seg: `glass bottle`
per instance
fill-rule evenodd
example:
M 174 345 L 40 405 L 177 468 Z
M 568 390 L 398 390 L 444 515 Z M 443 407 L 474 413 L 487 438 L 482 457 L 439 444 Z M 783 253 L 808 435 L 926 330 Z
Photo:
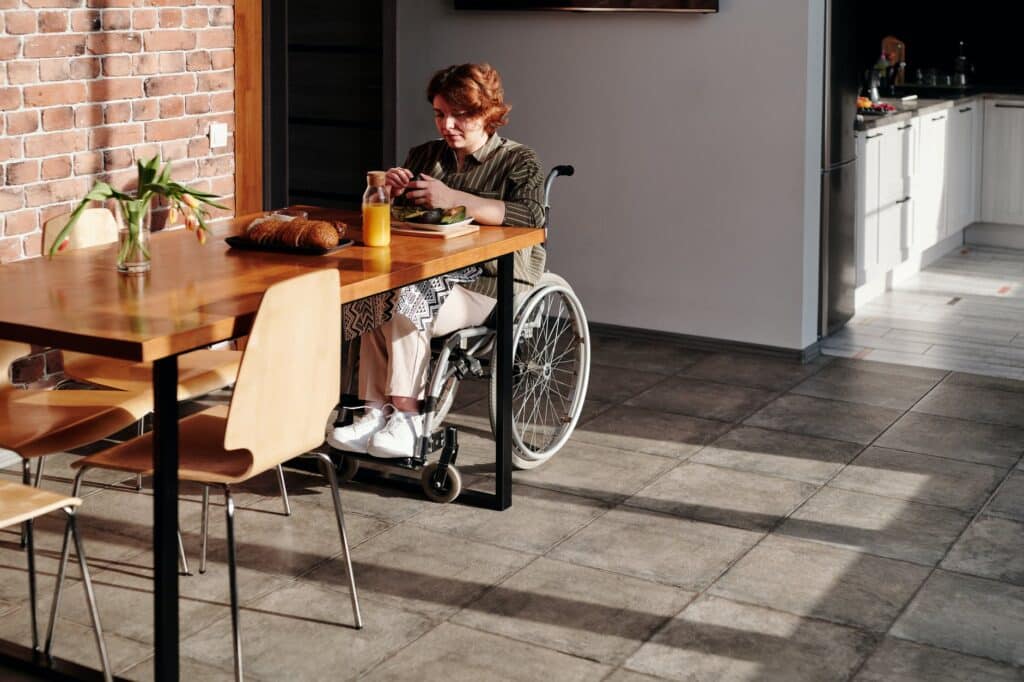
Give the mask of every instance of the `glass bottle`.
M 363 243 L 367 246 L 381 247 L 389 246 L 391 237 L 390 228 L 390 215 L 391 201 L 385 179 L 385 171 L 369 171 L 367 175 L 367 187 L 362 199 L 362 229 Z

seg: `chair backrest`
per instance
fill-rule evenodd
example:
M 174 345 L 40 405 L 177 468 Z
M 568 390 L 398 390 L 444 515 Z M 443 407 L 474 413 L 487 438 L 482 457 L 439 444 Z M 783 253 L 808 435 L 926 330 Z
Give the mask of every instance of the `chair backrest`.
M 89 208 L 84 211 L 68 237 L 69 243 L 67 248 L 75 249 L 111 243 L 117 240 L 118 227 L 117 222 L 112 212 L 106 208 Z M 43 254 L 47 253 L 57 236 L 67 223 L 71 214 L 67 213 L 51 218 L 44 223 L 43 230 Z
M 249 475 L 254 475 L 323 444 L 326 423 L 339 398 L 340 378 L 341 323 L 340 282 L 338 270 L 316 270 L 273 285 L 264 293 L 244 352 L 230 405 L 223 447 L 229 450 L 244 448 L 253 453 L 253 463 Z

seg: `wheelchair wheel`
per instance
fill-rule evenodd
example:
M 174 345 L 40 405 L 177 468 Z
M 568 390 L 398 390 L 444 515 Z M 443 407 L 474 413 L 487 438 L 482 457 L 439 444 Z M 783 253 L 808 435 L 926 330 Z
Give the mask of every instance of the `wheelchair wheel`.
M 535 288 L 516 313 L 513 335 L 513 392 L 512 456 L 514 467 L 521 469 L 534 468 L 551 458 L 569 439 L 582 411 L 588 383 L 590 363 L 590 343 L 588 326 L 582 305 L 567 282 L 554 273 L 545 273 Z M 496 423 L 497 401 L 496 355 L 492 355 L 490 390 L 490 414 L 492 431 Z
M 435 461 L 425 465 L 421 472 L 421 485 L 426 496 L 432 501 L 444 504 L 452 501 L 458 497 L 462 488 L 461 476 L 458 470 L 453 466 L 448 467 L 445 480 L 442 486 L 435 485 L 432 479 L 440 463 Z

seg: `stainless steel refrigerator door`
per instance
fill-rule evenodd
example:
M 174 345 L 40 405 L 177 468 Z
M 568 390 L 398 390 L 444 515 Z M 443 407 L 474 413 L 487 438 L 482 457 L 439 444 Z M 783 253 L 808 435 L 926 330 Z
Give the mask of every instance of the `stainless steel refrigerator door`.
M 855 223 L 856 182 L 856 161 L 851 161 L 822 173 L 821 196 L 821 236 L 820 301 L 819 332 L 822 337 L 827 336 L 842 327 L 854 314 L 854 292 L 856 284 Z
M 854 28 L 855 24 L 854 5 L 853 0 L 828 0 L 826 9 L 822 169 L 827 170 L 854 159 L 856 151 L 854 128 L 856 113 L 856 101 L 859 89 L 859 79 L 854 42 Z

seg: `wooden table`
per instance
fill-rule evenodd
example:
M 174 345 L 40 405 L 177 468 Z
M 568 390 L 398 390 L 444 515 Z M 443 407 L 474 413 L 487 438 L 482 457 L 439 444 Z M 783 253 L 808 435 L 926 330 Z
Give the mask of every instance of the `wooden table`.
M 158 680 L 178 680 L 178 597 L 176 539 L 178 508 L 178 454 L 177 355 L 248 333 L 263 293 L 272 284 L 314 269 L 339 268 L 341 279 L 340 301 L 350 302 L 497 257 L 499 301 L 497 307 L 499 412 L 496 429 L 496 481 L 494 494 L 476 493 L 476 501 L 499 510 L 511 505 L 512 253 L 543 242 L 544 230 L 528 228 L 482 227 L 479 233 L 449 240 L 395 236 L 390 248 L 349 247 L 325 256 L 305 256 L 232 250 L 222 238 L 240 232 L 254 216 L 248 215 L 218 226 L 208 244 L 200 246 L 192 233 L 180 229 L 152 235 L 153 270 L 145 276 L 125 276 L 115 273 L 115 245 L 66 252 L 51 261 L 37 258 L 0 266 L 0 338 L 131 360 L 153 362 L 154 442 L 155 673 Z M 351 211 L 311 210 L 311 217 L 337 218 L 358 226 L 360 217 Z M 357 228 L 347 236 L 361 237 Z

